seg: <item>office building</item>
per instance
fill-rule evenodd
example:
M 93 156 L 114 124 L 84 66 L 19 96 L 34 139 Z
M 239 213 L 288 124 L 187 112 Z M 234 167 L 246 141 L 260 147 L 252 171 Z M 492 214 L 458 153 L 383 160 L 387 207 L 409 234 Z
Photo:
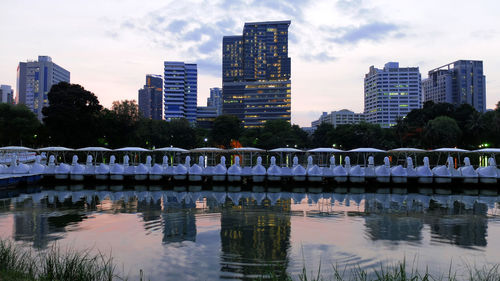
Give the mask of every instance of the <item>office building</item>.
M 222 92 L 222 88 L 210 88 L 210 96 L 207 100 L 207 107 L 214 107 L 216 110 L 216 115 L 218 116 L 222 115 L 222 109 L 223 101 Z
M 51 61 L 53 60 L 48 56 L 38 56 L 38 61 L 34 61 L 20 62 L 17 70 L 16 103 L 20 104 L 24 104 L 36 114 L 39 120 L 42 120 L 42 108 L 48 105 L 48 97 L 47 95 L 53 85 L 57 84 L 60 82 L 70 82 L 70 72 Z
M 364 113 L 366 122 L 380 125 L 382 127 L 387 128 L 396 124 L 399 118 L 404 118 L 412 109 L 418 109 L 422 107 L 421 86 L 421 76 L 418 67 L 399 67 L 399 62 L 390 62 L 385 64 L 384 69 L 380 69 L 370 66 L 369 71 L 365 76 L 364 83 Z
M 197 113 L 196 122 L 199 127 L 207 129 L 211 129 L 214 121 L 218 115 L 217 114 L 216 110 L 218 110 L 214 107 L 207 106 L 205 107 L 197 107 Z
M 240 119 L 245 128 L 260 127 L 268 120 L 281 119 L 291 121 L 291 61 L 288 55 L 288 29 L 291 21 L 272 21 L 270 22 L 259 22 L 245 23 L 242 36 L 224 36 L 223 41 L 222 59 L 223 87 L 223 102 L 222 113 L 234 115 Z
M 316 128 L 323 123 L 327 123 L 332 125 L 336 128 L 338 125 L 353 124 L 357 124 L 365 120 L 363 113 L 355 113 L 352 111 L 345 109 L 337 111 L 333 111 L 329 113 L 323 112 L 319 119 L 312 122 L 310 127 Z
M 12 89 L 10 85 L 0 85 L 0 103 L 6 103 L 13 104 L 14 102 L 13 90 Z
M 196 121 L 197 107 L 197 65 L 182 62 L 164 61 L 164 119 L 168 121 L 177 118 L 186 118 L 189 122 L 193 123 Z
M 147 74 L 146 77 L 146 83 L 143 89 L 138 90 L 139 111 L 144 117 L 149 118 L 156 120 L 162 120 L 163 116 L 162 114 L 163 102 L 163 80 L 161 75 L 157 75 Z
M 428 78 L 422 81 L 422 86 L 424 101 L 433 101 L 437 103 L 445 102 L 450 103 L 456 106 L 466 103 L 472 105 L 478 112 L 485 112 L 486 108 L 486 81 L 483 71 L 483 61 L 459 60 L 432 70 L 428 71 Z

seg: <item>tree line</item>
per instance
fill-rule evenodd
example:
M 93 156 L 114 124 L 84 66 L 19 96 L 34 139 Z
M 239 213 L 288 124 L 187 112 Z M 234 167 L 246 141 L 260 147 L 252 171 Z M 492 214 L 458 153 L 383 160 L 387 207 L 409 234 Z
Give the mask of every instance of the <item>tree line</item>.
M 53 86 L 48 94 L 49 106 L 43 108 L 43 122 L 39 121 L 31 111 L 23 105 L 0 104 L 0 146 L 21 145 L 32 147 L 55 146 L 65 146 L 75 148 L 90 146 L 102 146 L 112 148 L 131 146 L 154 148 L 170 146 L 186 148 L 213 146 L 224 148 L 247 146 L 269 149 L 280 147 L 312 148 L 317 147 L 336 147 L 342 149 L 350 149 L 358 147 L 371 147 L 385 149 L 400 147 L 412 147 L 428 149 L 439 147 L 459 147 L 467 149 L 476 149 L 481 146 L 500 147 L 500 101 L 495 110 L 481 113 L 468 104 L 464 104 L 457 107 L 446 103 L 425 103 L 422 109 L 413 110 L 406 117 L 399 120 L 396 125 L 390 128 L 382 128 L 378 125 L 366 123 L 334 126 L 325 123 L 321 124 L 311 136 L 299 127 L 284 120 L 274 120 L 266 122 L 262 128 L 243 128 L 241 122 L 235 116 L 223 115 L 216 118 L 210 131 L 189 123 L 186 119 L 177 119 L 169 122 L 142 117 L 134 100 L 114 101 L 110 110 L 102 107 L 96 96 L 79 85 L 62 82 Z

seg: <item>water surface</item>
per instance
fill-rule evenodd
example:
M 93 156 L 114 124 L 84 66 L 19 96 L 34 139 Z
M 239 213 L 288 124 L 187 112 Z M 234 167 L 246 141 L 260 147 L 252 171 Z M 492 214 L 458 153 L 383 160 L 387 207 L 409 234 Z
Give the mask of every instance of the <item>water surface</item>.
M 305 266 L 309 272 L 316 272 L 321 263 L 321 271 L 326 278 L 332 273 L 332 266 L 343 268 L 357 265 L 362 269 L 376 269 L 406 259 L 410 267 L 437 273 L 448 272 L 451 263 L 463 269 L 463 265 L 488 265 L 500 262 L 500 213 L 498 196 L 439 195 L 370 193 L 365 194 L 269 192 L 181 192 L 161 190 L 151 191 L 146 188 L 102 190 L 58 187 L 49 189 L 38 188 L 29 191 L 0 194 L 5 199 L 0 199 L 0 237 L 13 239 L 24 246 L 44 250 L 56 243 L 63 248 L 92 249 L 112 254 L 121 272 L 135 278 L 141 268 L 151 280 L 197 280 L 246 279 L 258 276 L 273 266 L 285 267 L 292 276 L 297 276 Z

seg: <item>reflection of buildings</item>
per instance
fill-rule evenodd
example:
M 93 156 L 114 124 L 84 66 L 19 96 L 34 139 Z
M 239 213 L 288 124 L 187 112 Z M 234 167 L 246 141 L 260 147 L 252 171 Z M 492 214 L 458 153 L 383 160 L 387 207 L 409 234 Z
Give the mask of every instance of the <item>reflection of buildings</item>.
M 291 230 L 290 211 L 290 199 L 282 201 L 272 207 L 265 204 L 258 206 L 249 200 L 239 206 L 227 205 L 221 211 L 221 241 L 222 245 L 221 266 L 222 264 L 221 272 L 226 272 L 237 273 L 245 275 L 255 274 L 269 270 L 269 264 L 258 264 L 264 261 L 280 261 L 284 262 L 285 269 L 287 262 L 287 252 L 290 245 L 290 234 Z
M 29 201 L 25 201 L 22 210 L 24 211 L 14 213 L 14 228 L 13 239 L 20 241 L 32 241 L 35 248 L 46 248 L 49 242 L 58 239 L 58 237 L 52 234 L 66 232 L 66 226 L 74 223 L 82 221 L 87 217 L 77 212 L 62 214 L 58 216 L 50 216 L 46 213 L 47 209 L 46 205 L 43 204 L 36 207 Z
M 163 227 L 163 243 L 169 243 L 187 241 L 191 241 L 195 242 L 197 233 L 196 226 L 196 221 L 195 216 L 193 212 L 189 210 L 179 210 L 179 212 L 170 212 L 162 213 Z
M 426 220 L 427 223 L 429 223 L 431 232 L 431 239 L 438 242 L 455 244 L 461 246 L 486 246 L 487 242 L 486 238 L 487 234 L 487 218 L 478 216 L 467 215 L 465 216 L 456 216 L 445 218 L 447 217 L 433 217 Z
M 423 221 L 421 218 L 396 216 L 391 214 L 378 214 L 365 217 L 365 225 L 367 233 L 372 240 L 380 240 L 403 241 L 422 241 L 422 235 Z
M 375 214 L 370 214 L 365 217 L 365 230 L 370 239 L 375 240 L 406 241 L 422 241 L 422 230 L 425 224 L 429 224 L 431 235 L 432 242 L 455 244 L 461 246 L 487 246 L 487 225 L 488 221 L 486 215 L 480 211 L 474 210 L 467 210 L 461 209 L 460 213 L 456 213 L 457 208 L 434 208 L 432 207 L 424 213 L 406 212 L 390 213 L 379 212 Z

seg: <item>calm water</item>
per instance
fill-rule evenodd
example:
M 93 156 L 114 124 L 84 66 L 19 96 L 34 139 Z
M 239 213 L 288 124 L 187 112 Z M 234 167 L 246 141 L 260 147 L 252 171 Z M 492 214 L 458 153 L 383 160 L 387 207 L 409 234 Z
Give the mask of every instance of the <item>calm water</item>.
M 366 193 L 362 194 L 272 192 L 203 192 L 149 191 L 142 186 L 132 190 L 76 190 L 70 187 L 59 187 L 51 189 L 39 189 L 17 194 L 2 193 L 0 201 L 0 237 L 13 239 L 23 245 L 44 250 L 55 243 L 63 247 L 99 250 L 113 255 L 120 270 L 132 277 L 136 276 L 141 268 L 151 280 L 208 280 L 249 278 L 275 264 L 282 264 L 294 277 L 301 272 L 304 264 L 308 270 L 316 272 L 321 262 L 324 277 L 332 273 L 332 266 L 359 266 L 364 270 L 392 264 L 405 258 L 412 266 L 424 271 L 427 266 L 431 272 L 447 272 L 451 263 L 462 269 L 464 264 L 475 265 L 500 263 L 500 197 L 490 196 L 395 194 Z

